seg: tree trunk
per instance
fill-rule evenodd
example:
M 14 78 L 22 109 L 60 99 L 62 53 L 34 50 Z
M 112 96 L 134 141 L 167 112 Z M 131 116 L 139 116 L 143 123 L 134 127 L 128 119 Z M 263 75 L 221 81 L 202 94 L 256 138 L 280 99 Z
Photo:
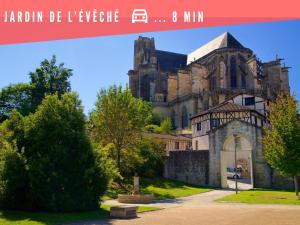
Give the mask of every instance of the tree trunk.
M 119 171 L 120 172 L 121 172 L 120 159 L 120 148 L 117 147 L 117 167 Z
M 299 191 L 298 178 L 297 176 L 294 176 L 294 180 L 295 190 L 296 196 L 299 196 Z

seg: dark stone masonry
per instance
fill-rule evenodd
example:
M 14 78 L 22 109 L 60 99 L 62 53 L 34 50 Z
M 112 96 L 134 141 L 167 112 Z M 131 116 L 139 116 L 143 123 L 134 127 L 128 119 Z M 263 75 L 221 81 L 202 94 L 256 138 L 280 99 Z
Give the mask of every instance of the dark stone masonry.
M 203 186 L 208 186 L 209 182 L 209 166 L 208 164 L 209 152 L 205 150 L 199 151 L 172 151 L 166 161 L 165 166 L 165 177 L 171 179 L 198 185 Z

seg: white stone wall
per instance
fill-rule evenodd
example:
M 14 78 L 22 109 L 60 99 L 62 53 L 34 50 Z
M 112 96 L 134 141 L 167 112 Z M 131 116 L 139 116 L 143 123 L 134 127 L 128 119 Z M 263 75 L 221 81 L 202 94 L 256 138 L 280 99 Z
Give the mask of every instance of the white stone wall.
M 209 136 L 207 135 L 202 136 L 196 137 L 192 139 L 192 149 L 195 150 L 208 150 L 209 148 Z
M 264 115 L 266 114 L 267 104 L 265 100 L 262 97 L 245 94 L 241 94 L 241 95 L 236 96 L 231 100 L 229 102 L 240 105 L 245 106 L 251 109 L 255 110 Z M 249 98 L 250 97 L 254 97 L 255 99 L 255 103 L 254 105 L 250 105 L 246 106 L 245 103 L 245 98 Z

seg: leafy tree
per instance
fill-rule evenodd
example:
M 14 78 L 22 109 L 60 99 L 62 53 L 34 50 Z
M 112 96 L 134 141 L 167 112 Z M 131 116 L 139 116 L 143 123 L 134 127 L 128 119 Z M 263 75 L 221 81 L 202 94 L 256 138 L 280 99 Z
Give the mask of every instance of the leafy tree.
M 20 197 L 16 198 L 21 193 L 27 201 L 26 209 L 33 209 L 55 211 L 71 211 L 96 209 L 99 205 L 99 197 L 105 192 L 110 176 L 108 176 L 110 166 L 105 165 L 106 159 L 100 153 L 93 150 L 86 133 L 85 120 L 81 103 L 76 94 L 72 93 L 63 94 L 59 99 L 58 95 L 47 96 L 34 114 L 23 117 L 15 111 L 10 119 L 5 121 L 3 126 L 10 131 L 7 139 L 11 142 L 16 143 L 17 149 L 13 149 L 7 152 L 0 160 L 0 173 L 0 190 L 9 190 L 5 192 L 5 199 L 0 199 L 0 205 L 6 206 L 5 202 L 9 201 L 12 202 L 11 208 L 19 208 L 23 199 Z M 20 178 L 17 173 L 23 171 L 22 168 L 25 168 L 24 176 Z M 19 184 L 15 187 L 23 187 L 16 190 L 12 188 L 14 184 Z M 25 183 L 23 178 L 27 178 Z
M 24 118 L 21 114 L 21 113 L 14 109 L 10 114 L 10 118 L 8 120 L 4 121 L 2 125 L 0 130 L 2 131 L 4 135 L 3 138 L 6 142 L 15 144 L 20 153 L 25 143 L 24 122 Z
M 145 131 L 146 131 L 154 133 L 158 133 L 158 134 L 162 133 L 161 127 L 157 125 L 154 124 L 150 124 L 145 126 Z
M 152 116 L 149 122 L 150 124 L 157 125 L 159 126 L 161 123 L 161 118 L 159 114 L 155 112 L 154 113 L 153 111 Z
M 0 208 L 13 209 L 23 209 L 27 207 L 28 201 L 27 197 L 28 197 L 24 191 L 28 190 L 28 176 L 26 172 L 25 165 L 25 160 L 23 156 L 14 149 L 12 145 L 7 143 L 4 145 L 0 146 Z
M 10 85 L 4 88 L 0 91 L 0 122 L 1 122 L 8 118 L 11 111 L 14 109 L 18 110 L 22 115 L 28 115 L 32 110 L 31 98 L 32 86 L 28 84 L 19 83 L 19 84 L 14 85 Z
M 65 93 L 70 91 L 71 87 L 69 79 L 72 75 L 72 70 L 64 67 L 63 63 L 57 65 L 55 56 L 54 55 L 50 61 L 46 59 L 42 61 L 39 68 L 29 74 L 30 78 L 30 84 L 22 83 L 7 86 L 0 91 L 0 122 L 1 122 L 8 118 L 12 110 L 14 109 L 21 113 L 24 116 L 28 115 L 30 112 L 34 112 L 41 103 L 46 95 L 51 95 L 56 93 L 60 96 Z
M 110 144 L 109 144 L 105 146 L 99 145 L 95 148 L 96 150 L 96 155 L 98 159 L 99 164 L 102 166 L 102 169 L 106 175 L 109 181 L 110 182 L 116 179 L 120 178 L 120 174 L 117 168 L 114 160 L 110 157 L 110 153 L 112 152 L 113 146 Z
M 5 139 L 6 134 L 4 133 L 6 133 L 4 129 L 3 128 L 2 124 L 0 124 L 0 148 L 1 150 L 4 146 L 6 140 Z
M 161 131 L 162 133 L 166 134 L 170 134 L 172 129 L 172 123 L 170 118 L 166 118 L 168 119 L 163 120 L 160 125 Z
M 143 162 L 139 164 L 136 170 L 138 174 L 144 177 L 152 177 L 161 176 L 163 175 L 164 163 L 166 157 L 166 153 L 164 143 L 158 141 L 151 138 L 144 137 L 139 143 L 137 147 L 138 151 L 138 153 L 143 160 Z
M 29 74 L 30 78 L 30 83 L 33 87 L 32 92 L 32 103 L 33 107 L 37 108 L 37 107 L 42 101 L 46 95 L 51 95 L 57 93 L 59 96 L 71 90 L 71 86 L 69 80 L 69 79 L 73 74 L 71 69 L 65 68 L 63 63 L 56 65 L 56 57 L 57 56 L 53 55 L 51 60 L 46 59 L 41 62 L 39 68 Z
M 150 105 L 146 102 L 133 97 L 128 87 L 123 90 L 121 86 L 111 86 L 106 90 L 104 89 L 100 91 L 96 104 L 96 109 L 90 115 L 93 136 L 97 139 L 104 145 L 111 143 L 114 145 L 115 151 L 115 158 L 117 167 L 122 173 L 121 162 L 122 151 L 129 151 L 135 147 L 141 136 L 141 132 L 151 117 L 151 113 L 152 111 Z
M 170 118 L 168 118 L 166 119 L 162 121 L 161 120 L 160 126 L 154 124 L 150 124 L 145 127 L 145 130 L 149 132 L 161 134 L 170 134 L 172 129 L 172 123 Z
M 269 164 L 275 169 L 279 171 L 285 176 L 289 176 L 294 177 L 295 189 L 296 195 L 299 196 L 298 185 L 298 177 L 300 174 L 300 123 L 298 115 L 298 105 L 296 101 L 293 96 L 282 94 L 280 94 L 277 98 L 275 102 L 270 104 L 270 111 L 268 117 L 271 127 L 271 129 L 266 129 L 265 131 L 266 133 L 262 140 L 263 144 L 264 152 L 265 157 Z

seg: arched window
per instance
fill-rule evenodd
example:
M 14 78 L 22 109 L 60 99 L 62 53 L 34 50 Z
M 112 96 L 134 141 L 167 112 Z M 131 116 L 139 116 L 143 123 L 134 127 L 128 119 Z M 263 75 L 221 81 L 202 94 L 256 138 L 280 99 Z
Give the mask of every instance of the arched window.
M 241 86 L 242 88 L 246 88 L 246 77 L 244 73 L 242 73 L 241 76 Z
M 211 76 L 210 76 L 209 81 L 210 85 L 209 83 L 210 92 L 211 91 L 215 90 L 217 85 L 216 77 L 217 76 L 213 75 Z
M 150 84 L 149 77 L 148 75 L 145 75 L 141 76 L 140 88 L 139 93 L 140 91 L 140 97 L 147 101 L 151 100 L 150 99 Z
M 168 86 L 167 82 L 168 78 L 167 74 L 163 74 L 162 77 L 162 86 L 163 92 L 166 92 L 168 88 Z
M 246 88 L 246 68 L 245 70 L 246 66 L 245 68 L 246 60 L 243 58 L 245 57 L 240 56 L 240 62 L 241 78 L 241 86 L 242 88 Z
M 220 71 L 220 87 L 223 88 L 225 87 L 226 71 L 226 66 L 224 62 L 222 61 L 221 61 L 219 66 L 220 68 L 219 67 Z
M 162 77 L 162 89 L 164 98 L 164 102 L 168 101 L 167 100 L 168 85 L 168 78 L 167 74 L 164 74 Z
M 232 57 L 230 60 L 230 83 L 232 88 L 236 88 L 237 86 L 237 74 L 236 61 L 235 57 Z
M 188 126 L 188 121 L 189 117 L 188 119 L 188 114 L 187 110 L 185 106 L 183 106 L 182 109 L 182 128 L 187 128 Z
M 170 117 L 171 117 L 172 127 L 172 129 L 175 129 L 176 128 L 175 121 L 175 111 L 176 110 L 172 109 Z

